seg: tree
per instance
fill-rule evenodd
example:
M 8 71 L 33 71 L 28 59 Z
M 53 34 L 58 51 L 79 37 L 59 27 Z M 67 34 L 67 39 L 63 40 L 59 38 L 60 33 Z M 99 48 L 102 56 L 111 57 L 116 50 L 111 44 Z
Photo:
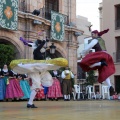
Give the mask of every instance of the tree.
M 9 65 L 11 61 L 15 58 L 14 55 L 14 47 L 11 45 L 0 44 L 0 68 L 2 68 L 4 64 L 5 64 Z
M 92 85 L 96 82 L 95 75 L 94 71 L 92 70 L 88 72 L 87 71 L 87 75 L 88 75 L 86 79 L 86 85 Z

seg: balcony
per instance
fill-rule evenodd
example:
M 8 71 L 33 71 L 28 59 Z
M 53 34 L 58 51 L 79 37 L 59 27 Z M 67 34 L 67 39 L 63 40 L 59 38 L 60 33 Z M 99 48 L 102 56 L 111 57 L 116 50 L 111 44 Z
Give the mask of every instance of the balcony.
M 118 29 L 120 29 L 120 20 L 116 20 L 115 23 L 115 27 L 116 31 Z
M 120 52 L 114 52 L 113 55 L 114 62 L 116 63 L 120 62 Z
M 20 0 L 19 5 L 19 6 L 18 10 L 24 12 L 26 11 L 25 0 Z
M 51 11 L 50 10 L 46 10 L 44 6 L 42 6 L 44 7 L 39 9 L 40 11 L 40 15 L 39 16 L 48 20 L 51 20 Z M 19 9 L 18 7 L 19 11 L 21 11 L 27 13 L 31 13 L 31 15 L 33 11 L 27 11 L 25 3 L 25 0 L 21 0 L 19 3 Z M 69 23 L 69 17 L 68 16 L 63 14 L 63 15 L 65 19 L 64 18 L 65 22 L 65 25 L 68 25 Z
M 47 10 L 46 9 L 44 15 L 45 13 L 45 18 L 49 20 L 51 20 L 51 11 Z M 66 15 L 62 14 L 64 17 L 65 25 L 68 25 L 69 23 L 69 17 Z

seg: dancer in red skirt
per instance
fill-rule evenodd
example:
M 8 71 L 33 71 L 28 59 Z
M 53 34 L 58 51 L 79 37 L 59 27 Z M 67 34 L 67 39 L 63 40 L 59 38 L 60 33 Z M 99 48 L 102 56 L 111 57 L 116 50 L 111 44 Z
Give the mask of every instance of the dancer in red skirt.
M 87 46 L 81 53 L 81 57 L 83 58 L 79 63 L 79 64 L 84 71 L 87 72 L 91 70 L 95 70 L 98 69 L 99 74 L 98 78 L 98 82 L 101 83 L 104 81 L 106 81 L 107 84 L 110 88 L 110 92 L 114 90 L 110 82 L 110 78 L 109 77 L 113 74 L 115 73 L 115 69 L 112 57 L 106 52 L 106 49 L 105 42 L 101 37 L 103 34 L 108 32 L 110 30 L 109 29 L 99 32 L 96 30 L 92 31 L 92 39 L 91 39 L 89 44 Z M 95 52 L 90 52 L 89 53 L 90 49 L 95 49 Z

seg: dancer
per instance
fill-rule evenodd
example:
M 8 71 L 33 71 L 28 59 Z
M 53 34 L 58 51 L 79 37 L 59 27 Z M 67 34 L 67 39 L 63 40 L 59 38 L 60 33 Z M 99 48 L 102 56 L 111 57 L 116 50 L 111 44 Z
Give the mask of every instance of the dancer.
M 46 36 L 46 32 L 44 30 L 40 30 L 39 32 L 38 30 L 38 35 L 42 35 L 43 36 L 43 40 L 37 39 L 37 40 L 33 42 L 28 40 L 23 39 L 25 38 L 20 37 L 20 41 L 22 41 L 24 45 L 26 45 L 33 48 L 33 56 L 34 60 L 45 60 L 46 58 L 46 54 L 47 42 L 49 42 L 49 40 Z
M 30 98 L 30 92 L 31 94 L 30 89 L 29 81 L 27 80 L 29 80 L 26 74 L 18 74 L 18 78 L 20 86 L 24 94 L 25 95 L 21 98 L 19 99 L 24 100 L 26 100 Z
M 1 71 L 1 68 L 0 71 L 0 100 L 4 100 L 5 96 L 5 87 L 6 85 L 3 78 Z
M 51 75 L 52 73 L 53 82 L 52 87 L 51 85 L 48 89 L 48 98 L 51 98 L 49 99 L 54 100 L 54 98 L 57 102 L 59 98 L 63 97 L 62 92 L 61 94 L 61 89 L 60 82 L 57 77 L 58 77 L 58 72 L 59 71 L 56 70 L 52 71 Z
M 44 86 L 48 87 L 52 85 L 53 83 L 53 79 L 49 72 L 47 71 L 50 70 L 54 70 L 58 69 L 62 67 L 66 67 L 68 65 L 68 61 L 66 59 L 62 58 L 55 58 L 57 59 L 43 60 L 39 60 L 23 59 L 15 60 L 11 61 L 10 65 L 11 69 L 12 69 L 16 72 L 19 72 L 21 74 L 27 74 L 28 76 L 28 77 L 32 79 L 32 83 L 31 90 L 30 98 L 27 104 L 27 108 L 37 108 L 33 103 L 33 101 L 37 93 L 40 89 L 42 89 L 40 85 L 42 84 Z
M 110 79 L 109 77 L 113 74 L 115 73 L 115 69 L 112 57 L 106 52 L 106 49 L 105 42 L 101 37 L 101 36 L 109 31 L 109 29 L 99 32 L 96 30 L 92 31 L 92 39 L 91 39 L 89 44 L 87 46 L 81 53 L 82 58 L 83 58 L 79 63 L 79 64 L 84 71 L 87 72 L 91 70 L 95 70 L 98 69 L 99 74 L 98 78 L 98 82 L 101 83 L 104 81 L 106 81 L 106 82 L 109 87 L 110 92 L 114 91 L 114 90 L 111 84 Z M 95 52 L 91 53 L 91 51 L 89 54 L 90 49 L 95 49 Z
M 24 44 L 25 45 L 32 47 L 34 50 L 33 52 L 34 60 L 28 60 L 22 61 L 22 63 L 17 64 L 17 67 L 14 67 L 14 70 L 17 71 L 22 71 L 18 73 L 22 74 L 20 73 L 25 74 L 25 73 L 28 74 L 28 77 L 31 78 L 32 81 L 31 92 L 30 98 L 27 105 L 27 108 L 37 108 L 33 103 L 33 101 L 37 93 L 40 89 L 44 89 L 43 88 L 41 85 L 41 84 L 46 87 L 50 87 L 53 83 L 53 81 L 52 77 L 48 71 L 49 70 L 54 70 L 58 69 L 63 66 L 65 66 L 69 63 L 68 62 L 66 59 L 62 58 L 48 60 L 44 60 L 46 59 L 45 53 L 46 51 L 45 44 L 49 41 L 46 36 L 46 39 L 44 34 L 43 36 L 43 40 L 37 40 L 34 42 L 33 42 L 23 39 L 21 36 L 20 39 Z M 26 63 L 23 63 L 24 62 Z
M 12 70 L 11 70 L 9 74 L 9 80 L 8 78 L 9 82 L 6 87 L 6 99 L 10 100 L 8 99 L 14 100 L 14 98 L 17 102 L 22 96 L 23 98 L 24 94 L 20 86 L 19 81 L 17 78 L 18 74 L 16 73 Z
M 62 71 L 61 77 L 63 80 L 63 89 L 64 101 L 70 101 L 70 98 L 71 88 L 72 90 L 71 85 L 71 78 L 74 78 L 74 76 L 72 72 L 70 71 L 68 67 L 67 66 L 63 72 Z
M 7 65 L 5 64 L 4 63 L 3 69 L 1 71 L 1 76 L 0 81 L 1 85 L 0 89 L 1 93 L 0 96 L 0 100 L 4 100 L 7 98 L 5 97 L 6 91 L 6 87 L 9 83 L 9 79 L 7 78 L 9 78 L 10 70 L 9 70 Z
M 46 37 L 46 40 L 40 40 L 38 39 L 34 42 L 33 42 L 23 39 L 21 36 L 20 39 L 24 44 L 25 45 L 26 45 L 33 48 L 34 49 L 33 54 L 34 61 L 35 60 L 44 60 L 45 58 L 45 50 L 46 48 L 42 46 L 46 45 L 44 44 L 49 41 Z M 41 89 L 42 90 L 43 88 L 40 81 L 41 79 L 41 75 L 39 74 L 41 74 L 38 70 L 35 74 L 35 72 L 28 74 L 29 78 L 31 78 L 32 81 L 31 90 L 30 98 L 27 105 L 27 108 L 37 108 L 33 103 L 33 101 L 38 91 L 39 93 Z M 50 84 L 52 84 L 51 75 L 50 77 L 50 82 L 51 80 Z M 47 75 L 49 74 L 47 71 Z
M 24 44 L 25 45 L 26 45 L 33 48 L 34 52 L 33 50 L 33 58 L 36 60 L 42 60 L 46 59 L 45 56 L 46 58 L 45 54 L 46 50 L 46 46 L 44 45 L 48 44 L 46 43 L 50 41 L 47 39 L 47 38 L 43 40 L 39 40 L 38 38 L 35 42 L 33 42 L 23 39 L 21 36 L 20 39 Z

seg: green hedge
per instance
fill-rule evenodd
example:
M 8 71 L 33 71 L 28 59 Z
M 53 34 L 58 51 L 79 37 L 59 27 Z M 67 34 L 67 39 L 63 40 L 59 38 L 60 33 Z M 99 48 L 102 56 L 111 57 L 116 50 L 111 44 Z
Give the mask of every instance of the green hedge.
M 11 61 L 12 60 L 16 57 L 14 55 L 15 51 L 14 53 L 14 47 L 11 45 L 0 44 L 0 68 L 3 68 L 4 63 L 5 64 L 9 65 L 9 64 Z

